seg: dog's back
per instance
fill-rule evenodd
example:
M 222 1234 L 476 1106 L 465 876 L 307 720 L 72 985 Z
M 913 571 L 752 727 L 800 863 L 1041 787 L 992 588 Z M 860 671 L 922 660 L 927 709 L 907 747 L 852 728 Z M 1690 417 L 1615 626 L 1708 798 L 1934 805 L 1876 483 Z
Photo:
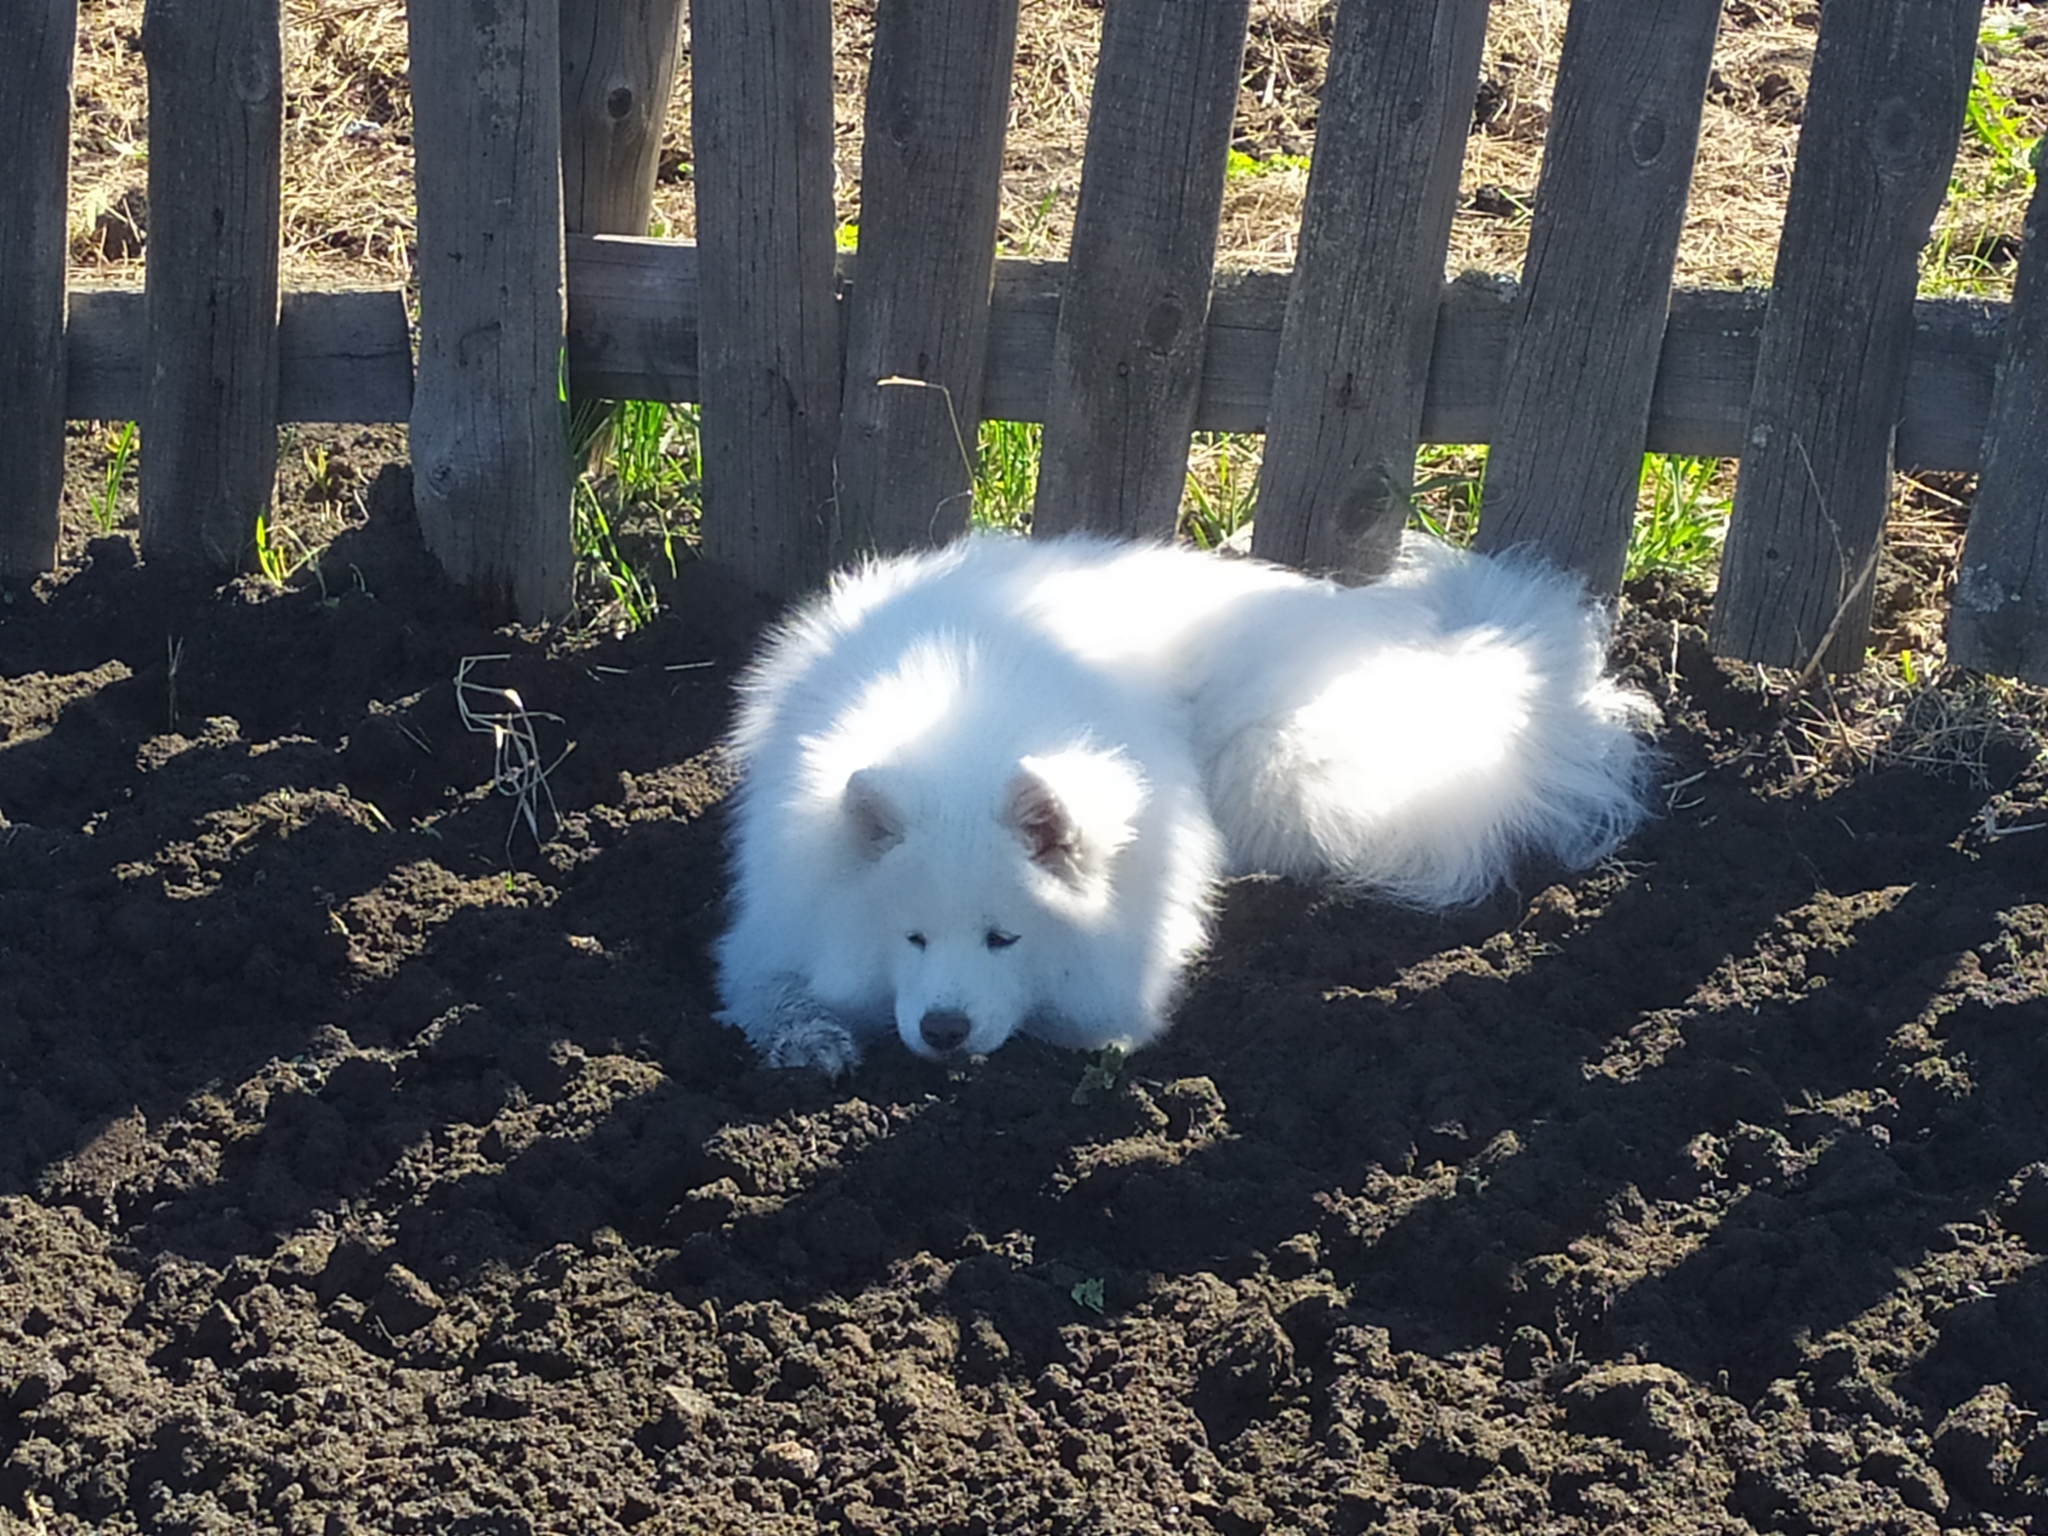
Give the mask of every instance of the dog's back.
M 1646 702 L 1606 676 L 1607 622 L 1574 579 L 1532 559 L 1473 557 L 1428 541 L 1411 543 L 1402 567 L 1384 582 L 1356 589 L 1316 583 L 1270 590 L 1238 608 L 1212 643 L 1191 704 L 1196 754 L 1235 869 L 1330 879 L 1413 905 L 1444 908 L 1483 896 L 1531 858 L 1579 869 L 1605 854 L 1639 823 L 1650 756 L 1639 732 L 1653 712 Z

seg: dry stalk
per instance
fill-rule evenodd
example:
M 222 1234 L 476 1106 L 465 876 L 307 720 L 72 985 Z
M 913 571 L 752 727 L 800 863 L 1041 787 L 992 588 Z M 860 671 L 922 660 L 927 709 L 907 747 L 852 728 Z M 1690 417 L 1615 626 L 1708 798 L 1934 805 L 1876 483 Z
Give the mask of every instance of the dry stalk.
M 496 792 L 515 799 L 515 813 L 505 841 L 508 860 L 518 827 L 523 823 L 538 845 L 543 841 L 539 825 L 539 808 L 544 801 L 553 829 L 559 828 L 561 818 L 547 779 L 577 744 L 569 741 L 552 761 L 544 764 L 534 722 L 564 723 L 559 715 L 527 709 L 516 689 L 491 687 L 471 680 L 470 673 L 478 665 L 511 659 L 506 653 L 462 657 L 454 681 L 459 714 L 467 731 L 492 735 L 494 750 L 492 784 Z M 477 707 L 471 700 L 488 701 L 491 707 Z M 501 701 L 510 708 L 494 707 Z

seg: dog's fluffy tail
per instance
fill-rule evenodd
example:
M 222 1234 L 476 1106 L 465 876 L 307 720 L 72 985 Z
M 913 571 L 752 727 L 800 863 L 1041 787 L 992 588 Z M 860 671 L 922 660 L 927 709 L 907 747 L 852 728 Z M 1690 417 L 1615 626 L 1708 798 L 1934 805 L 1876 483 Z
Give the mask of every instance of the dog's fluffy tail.
M 1272 592 L 1244 606 L 1216 636 L 1193 703 L 1197 747 L 1215 815 L 1237 870 L 1328 878 L 1418 906 L 1443 907 L 1477 900 L 1529 858 L 1582 868 L 1606 854 L 1641 821 L 1652 756 L 1640 733 L 1655 716 L 1654 706 L 1604 676 L 1609 621 L 1574 579 L 1530 557 L 1472 557 L 1432 543 L 1415 543 L 1392 576 L 1364 589 L 1318 584 Z

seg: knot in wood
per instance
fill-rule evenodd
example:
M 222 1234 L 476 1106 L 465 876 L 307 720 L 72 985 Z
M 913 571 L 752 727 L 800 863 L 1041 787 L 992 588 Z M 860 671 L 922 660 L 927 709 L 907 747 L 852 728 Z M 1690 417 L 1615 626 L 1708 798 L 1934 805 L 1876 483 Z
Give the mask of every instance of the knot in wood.
M 1921 155 L 1927 136 L 1921 112 L 1905 97 L 1893 97 L 1880 104 L 1872 115 L 1870 133 L 1871 152 L 1879 174 L 1896 175 L 1911 168 Z
M 278 68 L 269 54 L 258 45 L 240 50 L 234 58 L 230 74 L 235 100 L 252 105 L 266 107 L 276 101 L 280 94 L 280 77 Z
M 1386 463 L 1376 463 L 1367 465 L 1335 509 L 1338 526 L 1347 538 L 1356 539 L 1378 528 L 1385 518 L 1396 494 L 1395 477 Z
M 1183 306 L 1176 296 L 1168 294 L 1156 300 L 1147 315 L 1143 329 L 1143 338 L 1147 347 L 1154 351 L 1163 353 L 1171 350 L 1180 337 L 1185 317 Z
M 898 148 L 908 147 L 919 135 L 919 122 L 917 112 L 913 103 L 906 98 L 894 104 L 888 118 L 887 134 L 890 142 Z
M 616 122 L 625 120 L 633 113 L 635 102 L 635 94 L 629 85 L 617 85 L 607 95 L 605 103 L 607 114 Z
M 1668 139 L 1667 125 L 1661 113 L 1649 112 L 1637 119 L 1628 132 L 1628 151 L 1638 166 L 1646 168 L 1658 163 Z

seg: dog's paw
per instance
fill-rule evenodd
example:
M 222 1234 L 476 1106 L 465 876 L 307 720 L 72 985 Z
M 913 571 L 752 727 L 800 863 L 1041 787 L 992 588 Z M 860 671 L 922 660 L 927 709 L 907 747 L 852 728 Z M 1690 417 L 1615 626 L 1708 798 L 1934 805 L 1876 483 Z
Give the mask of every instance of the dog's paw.
M 861 1048 L 844 1025 L 831 1018 L 813 1015 L 784 1021 L 767 1040 L 760 1042 L 760 1053 L 764 1064 L 773 1069 L 815 1068 L 837 1078 L 857 1067 L 861 1059 Z

